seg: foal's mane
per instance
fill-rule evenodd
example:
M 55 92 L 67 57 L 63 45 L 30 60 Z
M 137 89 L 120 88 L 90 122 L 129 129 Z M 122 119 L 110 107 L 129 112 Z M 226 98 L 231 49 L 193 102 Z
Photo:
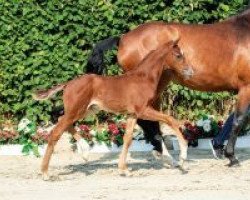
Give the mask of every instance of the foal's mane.
M 134 68 L 125 74 L 130 74 L 136 72 L 144 72 L 146 68 L 149 69 L 156 68 L 154 67 L 159 67 L 163 66 L 163 60 L 168 52 L 169 52 L 170 47 L 172 42 L 169 42 L 165 43 L 155 50 L 150 51 L 147 56 L 146 55 L 140 63 L 139 63 L 138 67 Z

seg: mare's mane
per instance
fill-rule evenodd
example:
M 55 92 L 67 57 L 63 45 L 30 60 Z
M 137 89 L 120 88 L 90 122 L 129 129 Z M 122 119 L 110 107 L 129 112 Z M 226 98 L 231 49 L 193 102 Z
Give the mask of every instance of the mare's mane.
M 238 39 L 238 40 L 242 40 L 243 39 L 247 36 L 249 36 L 250 30 L 250 5 L 248 5 L 248 7 L 240 13 L 239 14 L 232 17 L 227 20 L 225 20 L 226 24 L 228 22 L 232 24 L 232 26 L 233 30 L 237 31 Z

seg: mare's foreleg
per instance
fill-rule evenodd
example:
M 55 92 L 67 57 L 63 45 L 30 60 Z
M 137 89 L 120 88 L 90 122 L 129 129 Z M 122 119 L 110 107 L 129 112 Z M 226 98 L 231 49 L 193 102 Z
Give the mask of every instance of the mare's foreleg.
M 242 129 L 249 123 L 250 111 L 250 86 L 245 86 L 245 87 L 241 89 L 238 95 L 238 100 L 236 109 L 235 114 L 234 121 L 231 133 L 229 138 L 228 143 L 225 150 L 225 156 L 230 160 L 229 167 L 240 164 L 239 163 L 239 162 L 235 156 L 234 149 L 235 151 L 235 146 L 237 138 L 237 137 Z

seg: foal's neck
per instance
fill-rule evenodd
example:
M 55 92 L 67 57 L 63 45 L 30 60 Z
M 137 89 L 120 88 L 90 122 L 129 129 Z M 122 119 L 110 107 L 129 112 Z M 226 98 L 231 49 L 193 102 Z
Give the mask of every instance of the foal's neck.
M 166 53 L 159 53 L 159 51 L 154 51 L 148 55 L 139 65 L 138 67 L 128 72 L 128 75 L 138 76 L 140 79 L 144 79 L 146 80 L 151 79 L 149 80 L 155 84 L 158 84 L 164 69 L 164 55 L 165 57 Z

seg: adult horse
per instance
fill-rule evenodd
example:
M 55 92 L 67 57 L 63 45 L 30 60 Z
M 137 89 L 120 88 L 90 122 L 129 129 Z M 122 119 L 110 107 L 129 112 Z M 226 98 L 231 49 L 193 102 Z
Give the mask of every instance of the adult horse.
M 97 44 L 89 60 L 87 68 L 87 72 L 101 73 L 104 67 L 103 62 L 103 52 L 118 43 L 118 52 L 117 57 L 120 65 L 124 71 L 128 71 L 136 67 L 141 60 L 151 51 L 158 48 L 160 44 L 173 40 L 178 37 L 182 38 L 179 43 L 180 47 L 183 51 L 188 63 L 192 65 L 194 70 L 194 74 L 193 78 L 189 80 L 185 80 L 177 75 L 173 72 L 164 73 L 161 79 L 158 89 L 158 97 L 166 85 L 172 80 L 177 83 L 199 91 L 210 91 L 214 92 L 225 91 L 233 91 L 238 93 L 238 101 L 236 107 L 236 112 L 233 127 L 225 151 L 225 156 L 230 160 L 229 167 L 239 163 L 234 154 L 234 149 L 238 134 L 243 127 L 247 122 L 247 118 L 250 108 L 250 15 L 250 8 L 238 15 L 221 22 L 205 25 L 192 25 L 157 22 L 152 22 L 141 25 L 135 29 L 125 34 L 120 37 L 110 38 Z M 149 125 L 143 121 L 139 123 L 146 132 L 152 132 L 148 134 L 154 135 L 159 133 L 159 129 L 153 130 L 148 130 Z M 159 97 L 156 103 L 156 108 L 159 101 Z

